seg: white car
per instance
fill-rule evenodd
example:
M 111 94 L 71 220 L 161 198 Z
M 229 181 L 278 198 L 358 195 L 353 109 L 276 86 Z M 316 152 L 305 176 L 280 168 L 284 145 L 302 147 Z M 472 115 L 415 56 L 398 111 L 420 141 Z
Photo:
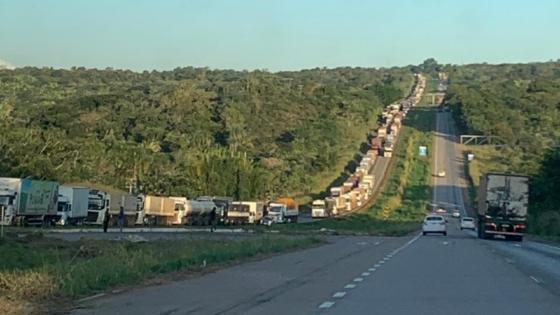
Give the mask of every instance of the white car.
M 429 233 L 440 233 L 444 235 L 447 235 L 447 222 L 445 218 L 443 216 L 439 215 L 427 215 L 424 220 L 423 223 L 422 232 L 423 230 L 423 235 L 425 235 Z
M 466 229 L 475 230 L 475 222 L 474 218 L 470 217 L 462 217 L 460 221 L 460 229 L 462 230 Z
M 438 214 L 447 214 L 447 210 L 443 208 L 438 208 L 435 212 Z
M 460 212 L 456 210 L 452 212 L 452 217 L 455 218 L 460 218 L 461 216 Z
M 445 171 L 441 171 L 437 173 L 438 177 L 445 177 L 446 176 L 446 172 Z

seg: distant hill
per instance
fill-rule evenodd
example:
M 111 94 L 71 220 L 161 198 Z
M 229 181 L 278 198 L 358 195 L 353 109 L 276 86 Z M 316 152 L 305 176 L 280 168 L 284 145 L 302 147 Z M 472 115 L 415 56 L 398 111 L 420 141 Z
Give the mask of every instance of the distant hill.
M 6 61 L 5 61 L 1 59 L 0 60 L 0 69 L 4 69 L 13 70 L 15 69 L 15 66 L 14 66 Z

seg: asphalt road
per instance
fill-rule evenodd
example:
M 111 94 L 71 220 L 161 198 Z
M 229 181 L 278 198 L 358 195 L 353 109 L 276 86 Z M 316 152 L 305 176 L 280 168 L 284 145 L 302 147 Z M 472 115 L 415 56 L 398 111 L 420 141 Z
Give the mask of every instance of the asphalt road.
M 328 245 L 278 256 L 229 268 L 202 276 L 152 287 L 131 290 L 82 303 L 82 308 L 75 310 L 74 314 L 312 314 L 316 313 L 337 314 L 541 314 L 560 314 L 560 248 L 553 246 L 527 241 L 521 243 L 498 240 L 479 240 L 473 231 L 461 231 L 457 228 L 458 220 L 449 218 L 448 236 L 416 234 L 399 238 L 369 237 L 332 237 Z M 434 204 L 456 207 L 465 213 L 462 203 L 462 158 L 455 149 L 453 127 L 448 113 L 439 113 L 438 118 L 438 134 L 436 142 L 437 168 L 443 168 L 447 173 L 446 178 L 435 178 Z

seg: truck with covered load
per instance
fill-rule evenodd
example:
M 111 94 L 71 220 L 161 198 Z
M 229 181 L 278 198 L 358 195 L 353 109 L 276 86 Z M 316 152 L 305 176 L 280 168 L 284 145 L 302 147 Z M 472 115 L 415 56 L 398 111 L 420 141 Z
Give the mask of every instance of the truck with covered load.
M 85 221 L 88 212 L 89 188 L 84 187 L 60 185 L 59 188 L 57 211 L 60 218 L 57 223 L 61 225 L 70 225 L 81 224 Z
M 296 224 L 298 220 L 299 210 L 298 205 L 293 198 L 280 198 L 275 201 L 268 204 L 268 214 L 263 219 L 263 224 L 270 225 L 274 223 L 290 223 L 295 222 Z
M 55 182 L 38 180 L 2 177 L 0 180 L 0 216 L 0 224 L 6 225 L 21 224 L 19 225 L 28 224 L 32 225 L 41 224 L 54 224 L 58 221 L 57 206 L 59 185 Z
M 260 222 L 263 216 L 263 203 L 261 202 L 237 201 L 233 201 L 229 206 L 225 220 L 225 224 L 252 224 Z
M 166 225 L 181 224 L 183 223 L 186 210 L 186 205 L 187 199 L 183 197 L 165 197 L 149 195 L 146 195 L 141 197 L 142 202 L 138 213 L 137 224 L 156 225 Z
M 526 228 L 526 223 L 528 211 L 529 191 L 528 176 L 497 173 L 489 173 L 481 176 L 478 192 L 478 234 L 479 238 L 489 238 L 499 234 L 509 240 L 522 241 Z

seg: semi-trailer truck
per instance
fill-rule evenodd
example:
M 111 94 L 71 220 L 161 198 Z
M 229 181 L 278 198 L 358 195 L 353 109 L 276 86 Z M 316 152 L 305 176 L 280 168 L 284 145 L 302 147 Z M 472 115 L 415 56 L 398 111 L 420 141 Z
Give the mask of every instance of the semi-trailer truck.
M 142 203 L 141 197 L 126 193 L 118 192 L 112 192 L 110 193 L 95 189 L 90 189 L 88 199 L 88 212 L 86 220 L 87 224 L 102 225 L 107 212 L 110 216 L 109 225 L 116 225 L 117 223 L 121 207 L 124 207 L 125 226 L 131 226 L 138 222 L 138 216 Z
M 528 209 L 529 188 L 527 176 L 497 173 L 489 173 L 481 176 L 478 192 L 478 234 L 479 238 L 489 238 L 497 235 L 501 235 L 510 240 L 522 241 L 526 228 L 526 224 Z
M 23 224 L 35 225 L 40 224 L 55 224 L 58 219 L 57 210 L 58 191 L 59 187 L 58 183 L 50 181 L 14 178 L 0 178 L 0 207 L 3 207 L 3 216 L 0 221 L 2 225 Z

